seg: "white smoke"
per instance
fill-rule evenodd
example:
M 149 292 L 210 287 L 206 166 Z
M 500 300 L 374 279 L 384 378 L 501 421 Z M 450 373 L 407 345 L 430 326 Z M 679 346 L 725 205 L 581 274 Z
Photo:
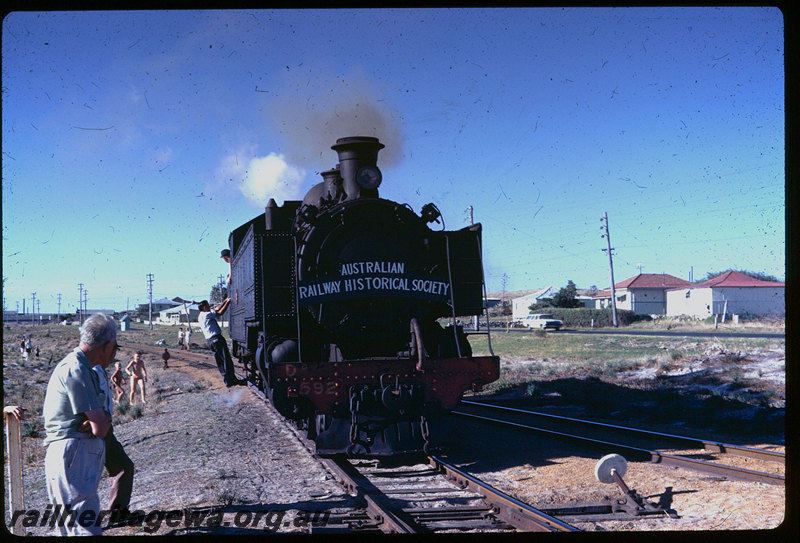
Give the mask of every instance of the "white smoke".
M 229 408 L 235 405 L 241 401 L 246 390 L 244 387 L 240 389 L 229 390 L 223 394 L 219 396 L 215 399 L 213 403 L 214 407 L 219 407 L 223 406 Z
M 216 185 L 207 189 L 216 196 L 232 197 L 237 190 L 249 200 L 262 207 L 273 197 L 279 205 L 288 200 L 301 200 L 309 187 L 321 181 L 320 177 L 311 175 L 306 179 L 307 171 L 321 172 L 332 167 L 338 162 L 337 154 L 330 149 L 339 138 L 357 136 L 375 136 L 386 146 L 378 155 L 378 164 L 382 167 L 395 165 L 403 159 L 403 120 L 401 115 L 387 104 L 377 84 L 358 69 L 346 76 L 315 73 L 315 85 L 309 85 L 309 80 L 304 77 L 293 76 L 285 77 L 269 107 L 269 127 L 282 136 L 283 146 L 265 156 L 258 156 L 255 144 L 222 157 L 215 175 Z
M 256 205 L 262 207 L 273 197 L 280 206 L 284 201 L 301 199 L 304 192 L 303 187 L 306 174 L 305 170 L 288 162 L 283 154 L 270 153 L 265 156 L 257 156 L 253 146 L 222 157 L 215 176 L 218 181 L 218 185 L 215 191 L 218 195 L 228 193 L 234 187 L 238 188 L 239 192 Z
M 283 155 L 271 153 L 265 157 L 258 157 L 251 159 L 243 180 L 239 188 L 243 195 L 249 199 L 260 204 L 265 205 L 269 198 L 274 198 L 279 205 L 286 200 L 298 200 L 302 196 L 301 189 L 305 176 L 305 170 L 288 163 Z

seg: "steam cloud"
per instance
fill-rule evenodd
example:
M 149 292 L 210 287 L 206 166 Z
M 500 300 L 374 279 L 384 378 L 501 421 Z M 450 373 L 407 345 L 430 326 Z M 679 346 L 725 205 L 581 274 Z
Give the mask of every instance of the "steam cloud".
M 271 153 L 267 156 L 262 158 L 255 158 L 251 160 L 244 179 L 239 188 L 244 195 L 252 200 L 263 203 L 274 197 L 277 201 L 291 199 L 295 199 L 299 196 L 300 188 L 305 177 L 305 171 L 286 162 L 284 156 Z
M 240 150 L 223 157 L 217 169 L 215 177 L 218 181 L 210 190 L 216 194 L 223 194 L 228 197 L 232 196 L 231 189 L 238 188 L 239 192 L 255 204 L 263 207 L 271 197 L 280 203 L 286 200 L 295 200 L 303 197 L 303 183 L 306 176 L 305 170 L 289 164 L 283 155 L 271 153 L 264 157 L 257 157 L 254 147 Z
M 269 106 L 269 127 L 279 132 L 285 141 L 280 150 L 262 157 L 256 156 L 255 148 L 244 149 L 223 158 L 217 172 L 218 178 L 234 180 L 243 196 L 263 207 L 270 197 L 280 204 L 286 200 L 300 200 L 309 187 L 321 181 L 319 177 L 306 179 L 307 171 L 323 171 L 335 166 L 338 157 L 331 147 L 339 138 L 354 136 L 370 136 L 379 138 L 386 147 L 378 155 L 378 166 L 385 167 L 399 163 L 403 155 L 402 117 L 382 101 L 367 78 L 361 72 L 347 78 L 316 76 L 317 85 L 309 86 L 307 79 L 286 81 Z
M 284 138 L 286 145 L 284 152 L 289 161 L 317 171 L 327 169 L 336 164 L 336 155 L 330 148 L 338 138 L 354 136 L 370 136 L 379 138 L 386 148 L 379 152 L 379 166 L 390 166 L 399 163 L 403 155 L 403 133 L 401 116 L 383 101 L 367 77 L 359 72 L 348 77 L 317 77 L 318 84 L 309 88 L 307 79 L 288 84 L 289 90 L 279 95 L 271 105 L 269 112 L 271 122 Z

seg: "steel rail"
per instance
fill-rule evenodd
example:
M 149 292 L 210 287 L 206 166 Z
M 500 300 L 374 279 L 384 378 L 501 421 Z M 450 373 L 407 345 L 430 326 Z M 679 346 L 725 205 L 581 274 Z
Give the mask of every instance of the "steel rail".
M 760 460 L 785 464 L 785 453 L 749 447 L 742 446 L 672 434 L 651 431 L 616 425 L 532 411 L 467 400 L 462 400 L 462 404 L 478 406 L 480 407 L 524 414 L 524 415 L 574 423 L 597 428 L 612 429 L 647 437 L 653 437 L 668 440 L 690 446 L 695 447 L 699 446 L 710 451 L 728 454 Z
M 477 478 L 466 473 L 436 457 L 431 456 L 428 461 L 439 470 L 444 472 L 450 479 L 454 480 L 461 486 L 472 490 L 483 496 L 486 501 L 496 509 L 500 518 L 513 526 L 528 531 L 557 532 L 572 532 L 580 530 L 529 505 L 514 498 L 491 486 Z
M 418 529 L 410 518 L 404 518 L 391 509 L 384 494 L 367 478 L 356 470 L 345 458 L 324 458 L 320 459 L 340 480 L 348 490 L 363 498 L 367 504 L 367 512 L 371 518 L 380 524 L 381 531 L 389 533 L 418 533 Z
M 630 459 L 684 468 L 709 474 L 735 478 L 741 480 L 778 485 L 785 485 L 785 476 L 763 472 L 709 462 L 676 455 L 672 455 L 622 444 L 605 441 L 527 425 L 464 412 L 452 411 L 452 414 L 505 425 L 546 434 L 600 448 L 606 451 L 610 450 L 628 455 Z
M 330 458 L 317 457 L 320 462 L 337 478 L 347 491 L 362 498 L 367 503 L 366 514 L 376 524 L 383 533 L 418 533 L 413 524 L 395 514 L 389 507 L 382 492 L 378 489 L 365 477 L 356 470 L 346 459 L 338 457 Z M 249 382 L 248 388 L 270 407 L 269 401 L 265 393 Z M 312 456 L 316 456 L 309 443 L 298 431 L 292 430 L 300 442 Z M 291 424 L 285 421 L 290 428 Z

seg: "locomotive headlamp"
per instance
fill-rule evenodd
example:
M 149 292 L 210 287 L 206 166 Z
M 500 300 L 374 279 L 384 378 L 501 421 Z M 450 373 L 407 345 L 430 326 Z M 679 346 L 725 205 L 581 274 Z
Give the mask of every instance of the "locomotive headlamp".
M 375 166 L 367 165 L 359 168 L 356 174 L 356 181 L 361 188 L 367 190 L 373 190 L 378 188 L 382 180 L 382 175 L 379 169 Z
M 436 206 L 432 203 L 428 203 L 422 207 L 421 212 L 421 217 L 427 222 L 425 223 L 439 222 L 439 218 L 441 217 L 441 213 Z

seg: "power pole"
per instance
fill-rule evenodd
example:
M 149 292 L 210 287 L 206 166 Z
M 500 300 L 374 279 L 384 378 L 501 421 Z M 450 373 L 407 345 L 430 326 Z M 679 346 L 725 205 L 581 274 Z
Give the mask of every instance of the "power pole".
M 57 296 L 58 302 L 58 313 L 57 322 L 60 323 L 60 317 L 61 299 L 62 295 L 60 292 Z
M 79 292 L 78 311 L 80 314 L 80 326 L 84 325 L 83 324 L 84 315 L 82 306 L 83 300 L 83 284 L 79 282 Z
M 154 276 L 153 274 L 148 274 L 147 277 L 148 284 L 149 304 L 149 329 L 153 331 L 152 312 L 152 288 Z
M 40 304 L 40 300 L 37 300 L 36 303 L 36 309 L 39 316 L 39 324 L 41 325 L 42 318 L 41 317 Z
M 32 299 L 31 312 L 32 318 L 31 323 L 35 325 L 36 304 L 36 292 L 32 292 Z
M 600 228 L 605 231 L 601 238 L 606 238 L 607 242 L 607 249 L 601 249 L 608 252 L 611 281 L 611 295 L 612 309 L 613 327 L 618 327 L 615 287 L 612 254 L 613 248 L 611 247 L 607 212 L 604 212 L 604 217 L 600 220 L 605 224 Z

